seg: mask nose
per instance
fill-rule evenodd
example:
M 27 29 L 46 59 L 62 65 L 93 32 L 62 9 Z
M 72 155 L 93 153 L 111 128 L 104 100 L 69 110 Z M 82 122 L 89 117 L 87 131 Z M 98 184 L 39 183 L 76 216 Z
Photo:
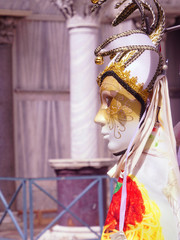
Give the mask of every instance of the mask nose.
M 105 109 L 100 108 L 100 109 L 96 115 L 94 120 L 95 122 L 96 123 L 101 125 L 105 125 L 107 122 L 107 114 Z

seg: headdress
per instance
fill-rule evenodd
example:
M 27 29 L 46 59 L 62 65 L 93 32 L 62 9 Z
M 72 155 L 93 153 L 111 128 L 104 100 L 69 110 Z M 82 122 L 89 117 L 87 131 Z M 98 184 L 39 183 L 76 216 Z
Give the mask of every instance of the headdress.
M 157 0 L 153 0 L 157 9 L 157 15 L 151 6 L 146 2 L 139 0 L 128 2 L 126 5 L 127 0 L 116 3 L 115 8 L 120 8 L 122 4 L 126 4 L 125 6 L 115 18 L 112 23 L 114 27 L 125 20 L 137 9 L 139 9 L 141 16 L 141 29 L 137 30 L 131 30 L 111 36 L 105 40 L 102 44 L 95 49 L 96 60 L 94 61 L 98 64 L 103 64 L 103 59 L 105 56 L 109 56 L 111 60 L 109 64 L 102 73 L 98 76 L 97 82 L 100 87 L 103 79 L 103 74 L 115 74 L 123 80 L 127 89 L 133 89 L 143 100 L 145 104 L 149 92 L 151 92 L 156 78 L 163 72 L 163 61 L 160 50 L 159 44 L 162 38 L 165 28 L 165 16 L 164 11 Z M 93 10 L 105 3 L 107 0 L 91 1 L 96 4 L 94 5 Z M 151 15 L 152 19 L 151 25 L 149 19 L 145 14 L 145 10 Z
M 96 59 L 96 63 L 103 64 L 103 57 L 110 56 L 111 59 L 109 64 L 99 76 L 97 80 L 99 87 L 106 76 L 111 75 L 120 78 L 122 85 L 136 97 L 141 100 L 142 105 L 147 105 L 146 110 L 142 116 L 136 131 L 125 153 L 120 159 L 117 165 L 111 170 L 109 175 L 117 178 L 122 174 L 124 175 L 122 185 L 121 197 L 119 215 L 115 217 L 119 222 L 119 231 L 113 227 L 111 228 L 108 224 L 104 229 L 102 239 L 117 239 L 121 239 L 125 240 L 127 235 L 131 239 L 141 239 L 139 238 L 133 238 L 132 234 L 127 232 L 126 237 L 122 230 L 125 224 L 126 201 L 128 196 L 127 189 L 128 175 L 136 176 L 136 174 L 143 165 L 144 158 L 140 158 L 145 152 L 145 148 L 156 123 L 163 129 L 163 133 L 165 137 L 164 141 L 167 149 L 163 159 L 168 159 L 168 163 L 167 178 L 165 183 L 166 187 L 161 190 L 160 194 L 167 198 L 169 204 L 177 217 L 178 224 L 178 230 L 180 225 L 180 189 L 179 185 L 180 179 L 176 156 L 175 141 L 173 130 L 168 91 L 167 80 L 165 75 L 163 75 L 163 62 L 159 44 L 165 31 L 165 17 L 164 12 L 157 0 L 153 0 L 157 10 L 157 15 L 148 3 L 140 0 L 131 0 L 113 20 L 113 25 L 115 26 L 122 22 L 138 8 L 142 18 L 141 29 L 127 31 L 110 37 L 103 42 L 95 51 Z M 108 0 L 92 0 L 95 4 L 94 9 L 100 6 Z M 117 9 L 128 1 L 123 0 L 115 5 Z M 152 17 L 151 25 L 145 14 L 146 10 Z M 151 102 L 147 101 L 150 91 L 153 91 Z M 156 236 L 151 239 L 163 239 L 165 238 Z M 159 115 L 159 122 L 156 120 Z M 157 227 L 156 232 L 160 232 Z M 148 150 L 151 150 L 151 145 Z M 178 231 L 180 236 L 180 231 Z

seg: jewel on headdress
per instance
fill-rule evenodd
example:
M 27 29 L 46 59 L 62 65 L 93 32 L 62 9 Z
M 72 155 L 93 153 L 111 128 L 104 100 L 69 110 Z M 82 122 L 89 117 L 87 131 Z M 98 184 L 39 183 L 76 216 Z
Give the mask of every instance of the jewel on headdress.
M 102 56 L 97 56 L 95 60 L 95 63 L 99 65 L 102 65 L 104 62 L 104 60 Z
M 164 69 L 162 70 L 167 70 L 168 69 L 168 65 L 166 64 L 164 64 L 162 68 Z
M 97 4 L 99 0 L 92 0 L 90 1 L 94 4 Z

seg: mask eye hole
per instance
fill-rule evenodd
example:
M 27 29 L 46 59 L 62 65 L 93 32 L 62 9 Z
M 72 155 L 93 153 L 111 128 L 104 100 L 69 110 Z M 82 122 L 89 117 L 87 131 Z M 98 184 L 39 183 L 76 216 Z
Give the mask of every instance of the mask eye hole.
M 104 108 L 106 108 L 110 107 L 111 103 L 113 99 L 113 96 L 107 91 L 102 92 L 102 96 L 101 94 L 102 99 L 102 103 Z
M 110 96 L 106 96 L 105 100 L 107 107 L 110 107 L 110 105 L 112 101 L 113 98 Z

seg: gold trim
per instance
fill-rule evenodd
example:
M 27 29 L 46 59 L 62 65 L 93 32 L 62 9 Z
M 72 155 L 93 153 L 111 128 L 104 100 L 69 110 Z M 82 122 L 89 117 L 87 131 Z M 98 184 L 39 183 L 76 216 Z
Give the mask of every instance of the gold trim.
M 121 62 L 114 62 L 114 63 L 107 67 L 105 69 L 98 77 L 97 80 L 97 82 L 100 88 L 101 84 L 101 77 L 104 73 L 108 71 L 112 71 L 118 75 L 123 81 L 127 83 L 129 87 L 130 87 L 140 95 L 144 101 L 145 102 L 146 102 L 148 97 L 149 93 L 147 89 L 143 89 L 144 84 L 142 83 L 137 83 L 137 77 L 130 77 L 130 72 L 131 71 L 125 70 L 124 64 L 123 66 Z

